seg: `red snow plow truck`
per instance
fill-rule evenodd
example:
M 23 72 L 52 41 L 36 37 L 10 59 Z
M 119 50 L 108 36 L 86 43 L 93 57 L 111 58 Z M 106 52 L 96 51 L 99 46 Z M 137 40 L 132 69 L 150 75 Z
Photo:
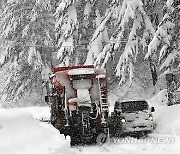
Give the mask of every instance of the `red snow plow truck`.
M 108 104 L 107 93 L 107 84 L 106 69 L 97 69 L 92 65 L 86 65 L 84 66 L 60 67 L 54 68 L 53 74 L 50 78 L 51 82 L 51 89 L 46 97 L 46 101 L 50 103 L 51 107 L 51 124 L 59 130 L 61 134 L 64 134 L 65 136 L 69 135 L 71 139 L 71 146 L 81 143 L 82 144 L 95 143 L 97 138 L 99 134 L 104 133 L 109 134 L 108 117 L 109 108 Z

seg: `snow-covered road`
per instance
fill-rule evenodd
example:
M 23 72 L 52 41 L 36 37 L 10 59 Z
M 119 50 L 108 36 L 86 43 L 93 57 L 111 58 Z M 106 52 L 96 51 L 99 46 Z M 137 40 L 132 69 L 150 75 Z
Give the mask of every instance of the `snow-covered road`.
M 130 137 L 128 137 L 121 139 L 120 138 L 118 142 L 116 139 L 114 143 L 113 141 L 107 146 L 97 146 L 99 145 L 94 146 L 78 147 L 73 148 L 73 149 L 76 153 L 80 153 L 82 154 L 87 153 L 85 154 L 100 153 L 111 153 L 115 154 L 119 153 L 124 154 L 148 153 L 153 154 L 161 154 L 159 153 L 168 154 L 172 153 L 174 154 L 179 152 L 180 151 L 180 147 L 177 146 L 180 144 L 180 140 L 179 138 L 175 138 L 170 135 L 165 135 L 159 134 L 153 133 L 155 134 L 151 134 L 149 137 L 142 139 L 137 139 Z
M 81 154 L 110 153 L 115 154 L 119 153 L 124 154 L 149 153 L 153 153 L 161 154 L 159 153 L 175 154 L 179 153 L 180 149 L 180 115 L 179 113 L 180 109 L 180 105 L 170 106 L 172 107 L 162 106 L 156 106 L 156 111 L 154 115 L 155 120 L 158 122 L 156 130 L 146 138 L 137 139 L 128 137 L 117 140 L 113 140 L 107 145 L 101 146 L 97 145 L 85 146 L 79 146 L 71 148 L 69 145 L 70 139 L 68 138 L 65 140 L 63 135 L 60 135 L 58 131 L 49 124 L 40 122 L 40 121 L 36 119 L 45 119 L 49 118 L 49 107 L 28 107 L 24 108 L 4 109 L 0 108 L 0 153 L 5 154 Z

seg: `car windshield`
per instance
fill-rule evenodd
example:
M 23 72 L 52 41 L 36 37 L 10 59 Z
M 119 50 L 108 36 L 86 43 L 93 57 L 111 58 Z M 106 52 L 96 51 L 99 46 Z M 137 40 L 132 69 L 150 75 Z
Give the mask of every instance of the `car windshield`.
M 130 112 L 141 111 L 148 110 L 148 105 L 146 101 L 131 101 L 129 102 L 122 102 L 121 104 L 122 112 Z

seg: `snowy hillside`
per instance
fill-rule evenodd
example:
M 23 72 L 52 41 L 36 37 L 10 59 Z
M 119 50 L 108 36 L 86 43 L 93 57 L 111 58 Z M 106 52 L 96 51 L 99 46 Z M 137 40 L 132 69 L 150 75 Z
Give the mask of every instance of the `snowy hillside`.
M 162 92 L 150 101 L 155 107 L 154 118 L 157 123 L 157 126 L 153 133 L 146 138 L 142 138 L 138 139 L 128 137 L 117 140 L 113 139 L 111 141 L 108 145 L 102 146 L 96 145 L 88 146 L 84 146 L 70 147 L 70 142 L 69 137 L 65 140 L 63 135 L 60 135 L 58 131 L 54 127 L 47 123 L 40 122 L 41 119 L 48 119 L 50 114 L 50 107 L 32 107 L 20 108 L 6 109 L 0 108 L 0 150 L 2 154 L 66 154 L 85 154 L 106 153 L 115 154 L 119 153 L 126 154 L 146 153 L 151 154 L 157 153 L 158 154 L 162 153 L 165 154 L 174 154 L 180 151 L 179 143 L 180 145 L 180 117 L 179 113 L 180 109 L 180 105 L 169 106 L 163 105 L 160 102 L 164 99 L 165 95 L 164 91 L 160 91 Z M 157 103 L 151 101 L 153 100 Z

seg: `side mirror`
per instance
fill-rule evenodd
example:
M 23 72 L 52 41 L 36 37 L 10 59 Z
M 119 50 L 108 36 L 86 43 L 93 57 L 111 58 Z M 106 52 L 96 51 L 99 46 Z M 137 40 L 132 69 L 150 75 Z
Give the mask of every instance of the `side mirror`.
M 120 107 L 120 102 L 116 101 L 114 106 L 114 110 L 118 110 Z
M 45 96 L 45 102 L 48 103 L 49 103 L 49 97 L 47 96 Z
M 155 108 L 153 107 L 151 107 L 151 112 L 154 112 L 155 110 Z

